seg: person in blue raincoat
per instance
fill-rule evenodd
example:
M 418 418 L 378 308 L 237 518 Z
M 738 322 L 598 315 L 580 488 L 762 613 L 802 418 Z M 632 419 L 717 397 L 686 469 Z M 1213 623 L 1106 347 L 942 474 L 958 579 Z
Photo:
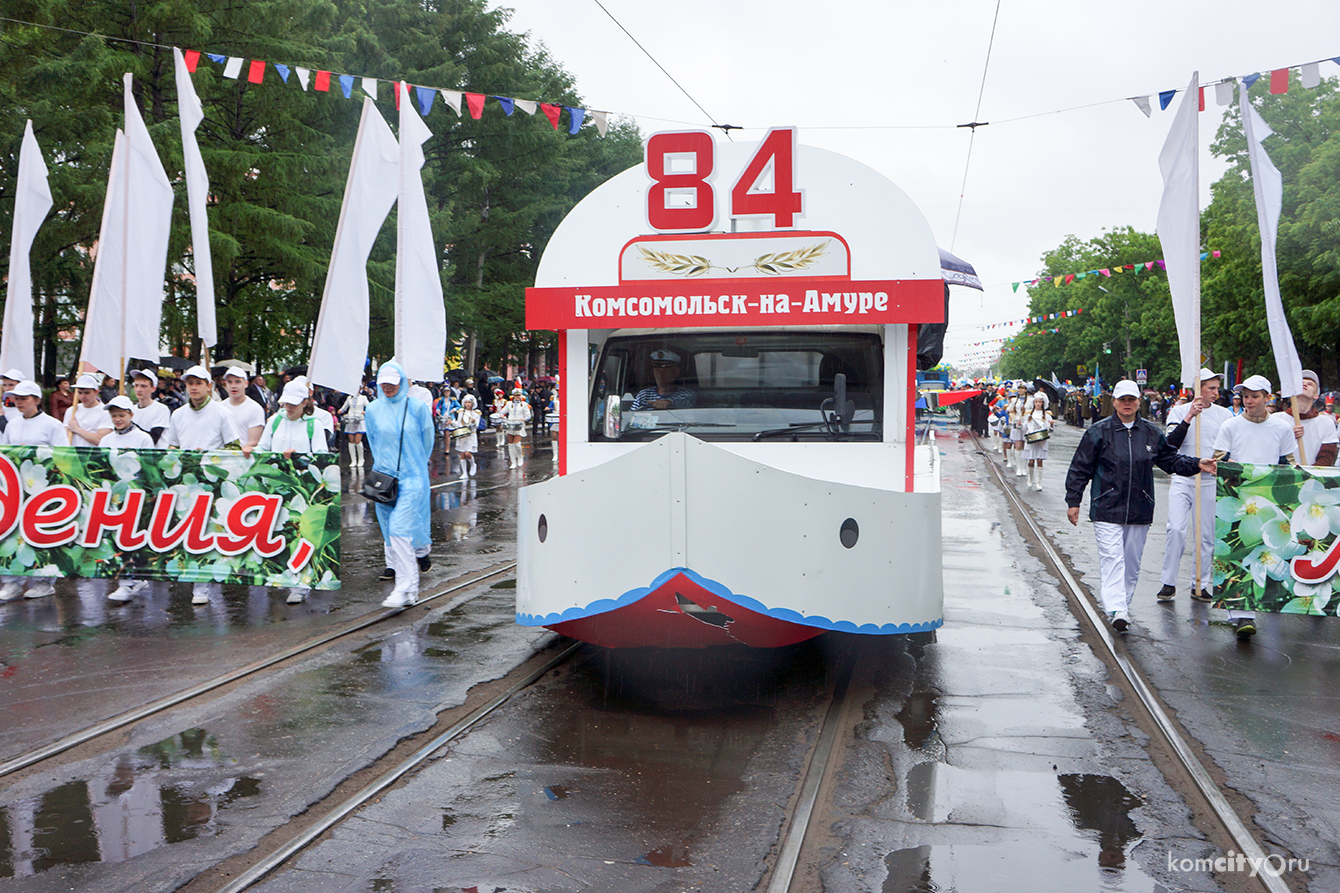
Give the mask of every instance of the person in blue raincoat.
M 395 580 L 393 591 L 382 604 L 386 607 L 404 607 L 416 604 L 421 568 L 426 569 L 431 545 L 429 463 L 435 440 L 431 411 L 428 405 L 417 399 L 409 399 L 410 382 L 399 363 L 392 361 L 382 365 L 377 375 L 378 397 L 367 407 L 364 418 L 367 437 L 374 459 L 374 470 L 387 473 L 398 479 L 398 496 L 394 505 L 376 504 L 375 509 L 384 542 L 387 568 L 381 578 Z

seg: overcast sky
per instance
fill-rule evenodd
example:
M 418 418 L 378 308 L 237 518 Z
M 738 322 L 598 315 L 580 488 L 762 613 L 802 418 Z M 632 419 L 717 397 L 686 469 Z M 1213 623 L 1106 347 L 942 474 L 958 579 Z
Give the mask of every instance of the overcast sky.
M 1126 97 L 1183 88 L 1197 69 L 1202 83 L 1340 56 L 1340 0 L 1192 3 L 1181 0 L 1129 0 L 1121 4 L 1048 0 L 1001 0 L 980 111 L 975 117 L 996 0 L 955 0 L 938 3 L 862 0 L 803 3 L 792 0 L 600 0 L 705 111 L 700 111 L 592 0 L 513 0 L 510 29 L 528 33 L 572 73 L 589 107 L 634 116 L 644 133 L 728 123 L 749 128 L 733 137 L 755 142 L 769 126 L 796 125 L 802 143 L 829 148 L 872 166 L 901 187 L 923 211 L 940 245 L 975 265 L 987 292 L 953 288 L 946 360 L 962 357 L 971 343 L 1002 335 L 980 326 L 1027 315 L 1025 288 L 1012 292 L 1010 283 L 1035 275 L 1041 255 L 1071 233 L 1087 240 L 1116 225 L 1153 232 L 1162 185 L 1156 160 L 1176 105 L 1146 118 Z M 1210 90 L 1201 120 L 1201 208 L 1209 201 L 1209 185 L 1224 169 L 1208 152 L 1222 114 Z M 956 235 L 955 228 L 970 133 L 953 125 L 974 121 L 995 122 L 977 131 Z M 1340 75 L 1340 67 L 1329 61 L 1320 66 L 1323 77 Z

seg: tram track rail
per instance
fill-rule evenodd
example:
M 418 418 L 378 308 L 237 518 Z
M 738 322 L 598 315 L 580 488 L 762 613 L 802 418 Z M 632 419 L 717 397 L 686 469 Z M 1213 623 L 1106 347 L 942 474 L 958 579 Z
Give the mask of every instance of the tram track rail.
M 1200 799 L 1207 815 L 1211 816 L 1236 849 L 1255 864 L 1262 864 L 1267 854 L 1202 762 L 1179 725 L 1168 714 L 1159 698 L 1121 645 L 1116 641 L 1092 595 L 1076 579 L 1069 565 L 1034 516 L 1033 512 L 1007 480 L 989 448 L 973 433 L 973 441 L 1015 514 L 1022 520 L 1053 571 L 1060 580 L 1079 621 L 1101 645 L 1099 657 L 1108 666 L 1115 669 L 1137 699 L 1144 717 Z M 1267 893 L 1290 893 L 1291 889 L 1280 877 L 1262 872 L 1255 875 Z
M 413 606 L 380 609 L 352 620 L 336 628 L 298 643 L 266 657 L 122 713 L 38 748 L 0 763 L 0 780 L 6 777 L 161 713 L 202 697 L 212 692 L 265 670 L 315 651 L 354 634 L 381 624 L 410 610 L 478 585 L 490 579 L 515 570 L 516 562 L 510 562 L 447 581 L 431 594 L 422 595 Z

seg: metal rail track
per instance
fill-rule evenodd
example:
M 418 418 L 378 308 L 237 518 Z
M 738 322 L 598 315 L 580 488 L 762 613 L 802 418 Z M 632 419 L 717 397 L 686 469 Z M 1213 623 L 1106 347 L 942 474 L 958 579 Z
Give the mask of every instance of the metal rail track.
M 1079 618 L 1102 644 L 1105 662 L 1117 668 L 1135 693 L 1162 740 L 1191 780 L 1210 811 L 1240 852 L 1253 861 L 1264 858 L 1267 854 L 1236 812 L 1187 742 L 1177 724 L 1169 717 L 1142 674 L 1115 640 L 1097 605 L 1074 577 L 1069 568 L 1014 487 L 1009 485 L 989 449 L 973 434 L 974 441 L 1007 499 L 1027 525 L 1071 596 L 1070 601 L 1079 608 Z M 1256 875 L 1269 893 L 1290 893 L 1290 889 L 1281 878 L 1262 872 Z
M 219 889 L 216 893 L 240 893 L 254 885 L 318 839 L 329 830 L 428 760 L 443 748 L 556 667 L 566 661 L 584 645 L 575 641 L 544 664 L 425 744 L 401 762 L 390 768 L 376 779 L 340 803 L 320 820 Z
M 0 764 L 0 778 L 41 762 L 80 745 L 147 718 L 263 670 L 385 621 L 412 607 L 417 607 L 515 569 L 516 563 L 512 562 L 485 573 L 451 581 L 439 591 L 421 597 L 414 606 L 378 610 L 343 626 L 304 641 L 266 658 L 256 661 L 109 719 Z

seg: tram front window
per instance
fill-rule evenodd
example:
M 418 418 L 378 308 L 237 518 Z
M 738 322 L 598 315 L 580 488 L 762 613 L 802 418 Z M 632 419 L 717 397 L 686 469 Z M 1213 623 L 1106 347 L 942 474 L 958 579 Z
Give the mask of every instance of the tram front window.
M 819 440 L 878 441 L 882 438 L 883 348 L 878 332 L 841 332 L 814 330 L 709 332 L 700 331 L 612 336 L 606 343 L 597 369 L 589 415 L 592 441 L 612 441 L 605 417 L 614 396 L 619 396 L 618 441 L 650 440 L 670 431 L 683 431 L 708 441 Z M 842 412 L 834 397 L 844 386 L 848 412 Z

